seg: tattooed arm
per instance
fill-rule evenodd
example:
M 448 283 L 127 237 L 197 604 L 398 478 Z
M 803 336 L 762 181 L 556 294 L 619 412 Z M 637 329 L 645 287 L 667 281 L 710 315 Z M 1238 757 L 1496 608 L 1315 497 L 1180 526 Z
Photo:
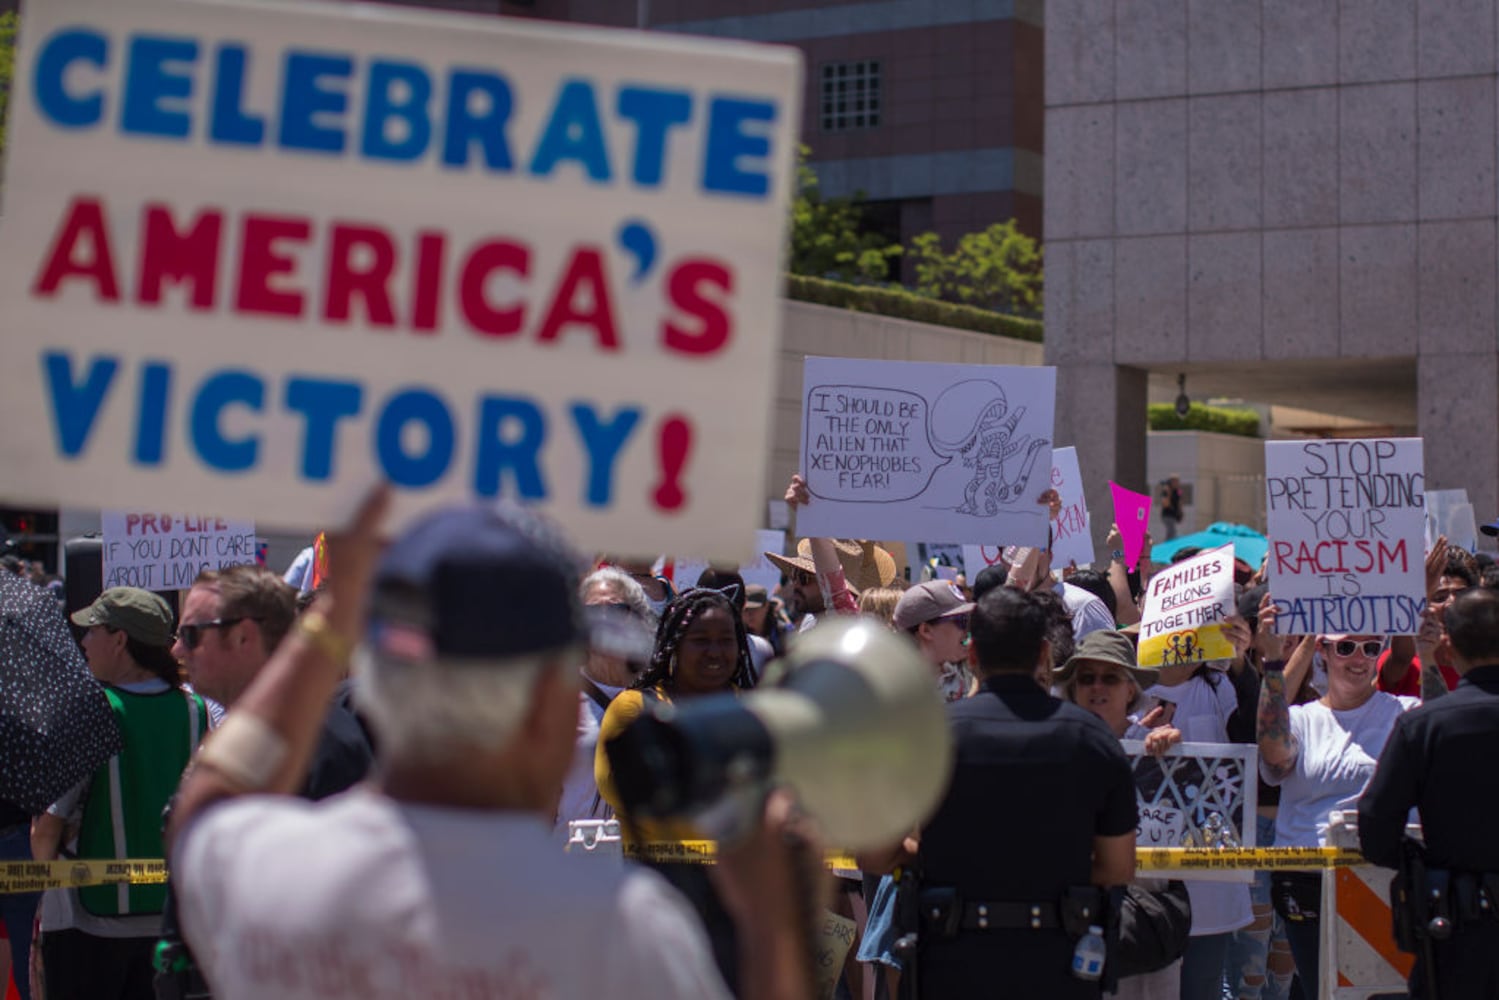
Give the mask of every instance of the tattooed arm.
M 1256 734 L 1262 766 L 1268 780 L 1277 783 L 1289 775 L 1295 766 L 1299 751 L 1299 747 L 1291 730 L 1285 670 L 1283 637 L 1276 635 L 1274 629 L 1276 608 L 1268 593 L 1259 610 L 1255 641 L 1265 664 L 1258 707 Z

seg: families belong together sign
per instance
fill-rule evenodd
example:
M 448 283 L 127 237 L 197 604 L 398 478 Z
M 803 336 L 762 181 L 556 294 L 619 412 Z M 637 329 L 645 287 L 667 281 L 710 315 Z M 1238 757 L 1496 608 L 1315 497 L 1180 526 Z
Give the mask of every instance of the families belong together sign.
M 398 516 L 445 499 L 507 497 L 544 507 L 581 543 L 739 558 L 762 511 L 764 454 L 779 338 L 779 267 L 798 128 L 801 57 L 787 48 L 369 6 L 140 0 L 49 0 L 26 7 L 13 94 L 0 251 L 0 299 L 8 324 L 0 349 L 0 421 L 37 432 L 8 434 L 0 445 L 11 500 L 125 508 L 172 502 L 293 529 L 331 523 L 376 479 L 396 485 Z

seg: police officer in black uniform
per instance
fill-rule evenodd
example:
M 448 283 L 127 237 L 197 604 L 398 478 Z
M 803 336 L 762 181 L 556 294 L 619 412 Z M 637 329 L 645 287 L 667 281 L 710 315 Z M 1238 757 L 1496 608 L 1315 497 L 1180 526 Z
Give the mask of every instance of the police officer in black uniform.
M 945 800 L 921 836 L 917 974 L 920 997 L 1098 998 L 1101 986 L 1072 975 L 1074 946 L 1089 924 L 1106 925 L 1103 887 L 1122 885 L 1133 877 L 1137 813 L 1136 793 L 1129 764 L 1116 739 L 1095 715 L 1048 695 L 1035 678 L 1050 675 L 1047 612 L 1031 595 L 1002 586 L 982 596 L 971 618 L 970 663 L 983 684 L 978 694 L 948 707 L 956 744 L 955 772 Z
M 1499 591 L 1472 587 L 1456 596 L 1445 611 L 1445 642 L 1461 679 L 1454 692 L 1404 714 L 1396 723 L 1358 808 L 1362 853 L 1371 863 L 1392 868 L 1400 866 L 1404 829 L 1411 806 L 1419 810 L 1425 844 L 1425 868 L 1430 890 L 1411 894 L 1422 907 L 1417 936 L 1425 935 L 1411 979 L 1412 997 L 1445 1000 L 1499 997 Z

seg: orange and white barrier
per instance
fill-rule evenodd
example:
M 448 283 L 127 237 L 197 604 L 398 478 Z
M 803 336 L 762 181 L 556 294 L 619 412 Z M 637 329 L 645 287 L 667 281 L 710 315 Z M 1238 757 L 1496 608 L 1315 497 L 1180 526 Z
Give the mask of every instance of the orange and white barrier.
M 1404 993 L 1415 957 L 1398 949 L 1394 941 L 1389 887 L 1394 875 L 1393 870 L 1365 865 L 1329 869 L 1323 874 L 1322 973 L 1319 996 L 1331 1000 L 1362 1000 L 1379 994 Z M 1357 813 L 1333 812 L 1329 834 L 1329 846 L 1357 848 Z

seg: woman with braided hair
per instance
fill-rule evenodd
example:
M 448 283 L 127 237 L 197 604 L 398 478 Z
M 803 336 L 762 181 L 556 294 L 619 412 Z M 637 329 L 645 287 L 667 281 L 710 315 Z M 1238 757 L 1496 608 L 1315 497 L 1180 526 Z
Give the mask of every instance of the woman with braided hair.
M 650 666 L 630 688 L 613 699 L 601 723 L 595 761 L 595 775 L 600 793 L 622 821 L 627 845 L 652 842 L 702 839 L 701 833 L 684 821 L 653 822 L 632 818 L 621 804 L 606 746 L 647 710 L 649 704 L 749 688 L 754 675 L 746 631 L 731 598 L 720 591 L 696 587 L 677 596 L 662 612 Z M 641 858 L 681 891 L 702 919 L 713 948 L 715 960 L 727 984 L 739 983 L 737 944 L 733 923 L 718 897 L 703 864 L 659 862 Z

